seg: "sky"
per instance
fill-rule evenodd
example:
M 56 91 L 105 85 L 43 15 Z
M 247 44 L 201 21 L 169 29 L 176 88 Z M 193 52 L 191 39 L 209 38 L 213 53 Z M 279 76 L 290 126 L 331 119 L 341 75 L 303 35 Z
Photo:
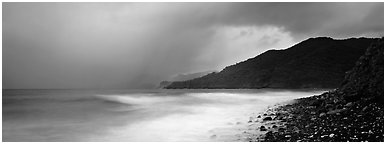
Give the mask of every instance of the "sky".
M 247 3 L 7 3 L 2 3 L 2 51 L 3 89 L 127 89 L 150 88 L 157 86 L 159 82 L 171 79 L 177 75 L 208 71 L 220 71 L 225 67 L 258 55 L 270 49 L 284 49 L 311 37 L 327 36 L 340 39 L 354 37 L 382 37 L 384 33 L 384 3 Z

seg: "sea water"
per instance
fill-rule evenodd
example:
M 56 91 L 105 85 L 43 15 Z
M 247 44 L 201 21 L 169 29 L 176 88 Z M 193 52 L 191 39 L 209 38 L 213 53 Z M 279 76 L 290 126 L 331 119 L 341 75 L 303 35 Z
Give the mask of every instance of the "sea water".
M 296 98 L 305 97 L 323 93 L 326 90 L 314 90 L 296 91 L 265 89 L 253 90 L 175 90 L 156 89 L 152 90 L 3 90 L 2 105 L 2 135 L 3 141 L 55 141 L 59 142 L 78 141 L 194 141 L 202 142 L 209 141 L 238 141 L 237 137 L 245 128 L 250 117 L 274 105 L 290 101 Z

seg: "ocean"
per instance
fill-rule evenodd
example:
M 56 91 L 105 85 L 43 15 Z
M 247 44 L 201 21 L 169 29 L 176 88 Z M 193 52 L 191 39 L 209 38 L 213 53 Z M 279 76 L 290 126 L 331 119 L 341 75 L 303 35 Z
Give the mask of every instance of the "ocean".
M 249 118 L 268 108 L 281 103 L 289 102 L 295 98 L 306 97 L 323 93 L 327 90 L 300 90 L 296 91 L 268 89 L 248 90 L 178 90 L 152 89 L 150 90 L 3 90 L 2 105 L 2 135 L 3 141 L 16 141 L 20 142 L 31 141 L 64 142 L 82 142 L 86 141 L 97 142 L 103 142 L 114 141 L 119 142 L 130 141 L 134 142 L 139 141 L 156 142 L 169 141 L 167 142 L 180 141 L 186 142 L 191 141 L 199 142 L 216 141 L 238 141 L 241 133 L 245 130 Z

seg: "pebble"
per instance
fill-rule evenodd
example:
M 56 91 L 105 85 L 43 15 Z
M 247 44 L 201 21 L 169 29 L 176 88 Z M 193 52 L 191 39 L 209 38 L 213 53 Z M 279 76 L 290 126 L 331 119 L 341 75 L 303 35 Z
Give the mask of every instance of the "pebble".
M 330 134 L 329 136 L 330 138 L 334 137 L 335 134 Z
M 284 137 L 289 138 L 291 137 L 291 135 L 287 135 Z
M 350 102 L 346 104 L 345 107 L 350 107 L 354 104 L 351 102 Z

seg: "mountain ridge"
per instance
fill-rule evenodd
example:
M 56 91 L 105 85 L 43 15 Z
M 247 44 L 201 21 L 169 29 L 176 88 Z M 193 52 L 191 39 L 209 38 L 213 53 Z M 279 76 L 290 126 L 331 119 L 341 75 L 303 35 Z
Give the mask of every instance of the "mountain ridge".
M 346 71 L 350 70 L 358 59 L 365 51 L 368 46 L 380 38 L 362 38 L 334 39 L 327 37 L 318 37 L 314 38 L 310 38 L 294 45 L 287 49 L 275 50 L 269 50 L 252 58 L 246 60 L 226 67 L 221 71 L 217 73 L 213 73 L 197 78 L 185 81 L 172 82 L 164 88 L 171 89 L 181 89 L 185 88 L 192 89 L 214 89 L 253 88 L 335 88 L 339 86 L 344 77 Z

